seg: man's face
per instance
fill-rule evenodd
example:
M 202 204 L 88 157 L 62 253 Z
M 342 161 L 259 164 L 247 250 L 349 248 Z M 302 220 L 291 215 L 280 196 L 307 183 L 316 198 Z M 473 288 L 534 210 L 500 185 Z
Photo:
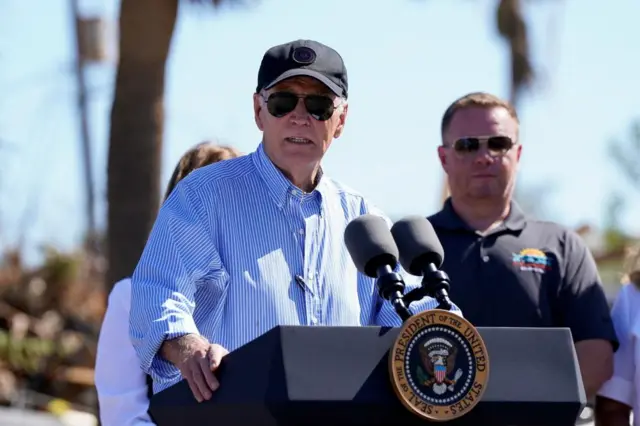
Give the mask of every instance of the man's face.
M 263 141 L 265 150 L 273 162 L 279 167 L 287 170 L 317 166 L 334 139 L 339 137 L 343 130 L 347 114 L 347 103 L 340 104 L 340 100 L 327 87 L 317 80 L 307 77 L 295 77 L 282 82 L 265 92 L 254 94 L 254 110 L 256 124 L 263 133 Z M 293 110 L 292 106 L 298 97 Z M 268 111 L 271 104 L 272 112 Z
M 443 136 L 444 141 L 443 146 L 438 146 L 438 153 L 443 168 L 448 176 L 448 181 L 452 197 L 460 197 L 470 199 L 490 199 L 509 198 L 512 194 L 521 153 L 521 144 L 514 145 L 509 149 L 510 143 L 517 143 L 518 124 L 506 108 L 500 107 L 472 107 L 461 109 L 455 113 L 447 130 Z

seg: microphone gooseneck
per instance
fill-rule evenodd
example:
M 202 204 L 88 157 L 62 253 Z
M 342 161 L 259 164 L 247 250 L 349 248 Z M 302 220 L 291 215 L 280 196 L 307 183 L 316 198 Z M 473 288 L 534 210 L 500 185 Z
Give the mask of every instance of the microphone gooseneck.
M 413 315 L 412 314 L 404 300 L 404 294 L 405 284 L 400 274 L 393 272 L 393 269 L 388 265 L 380 265 L 377 270 L 377 275 L 378 277 L 376 283 L 379 291 L 379 295 L 384 299 L 390 302 L 403 322 Z
M 377 215 L 365 214 L 351 221 L 345 229 L 344 240 L 350 255 L 358 271 L 376 280 L 376 284 L 379 296 L 390 302 L 403 322 L 413 315 L 404 300 L 404 294 L 405 284 L 402 276 L 394 271 L 398 264 L 398 248 L 389 229 L 387 222 Z
M 437 269 L 433 263 L 426 264 L 426 266 L 422 282 L 422 286 L 425 290 L 427 295 L 434 298 L 439 304 L 438 309 L 451 310 L 452 306 L 452 303 L 449 297 L 450 284 L 448 275 L 444 271 Z
M 403 299 L 408 306 L 413 302 L 420 300 L 427 296 L 434 298 L 438 303 L 438 309 L 451 310 L 453 305 L 449 297 L 450 281 L 448 275 L 438 268 L 443 264 L 444 250 L 431 223 L 425 218 L 421 216 L 410 216 L 395 223 L 391 230 L 392 235 L 398 246 L 400 262 L 405 270 L 413 275 L 422 276 L 421 286 L 409 292 Z

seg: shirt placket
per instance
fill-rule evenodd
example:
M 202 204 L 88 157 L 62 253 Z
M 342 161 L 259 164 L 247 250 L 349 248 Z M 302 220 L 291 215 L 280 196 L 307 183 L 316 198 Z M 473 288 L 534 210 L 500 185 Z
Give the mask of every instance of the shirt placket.
M 305 322 L 306 325 L 316 325 L 320 322 L 316 315 L 315 300 L 317 296 L 314 287 L 315 276 L 308 271 L 313 270 L 313 262 L 311 258 L 312 245 L 310 240 L 313 234 L 312 229 L 308 224 L 304 210 L 304 196 L 300 190 L 296 189 L 290 189 L 289 204 L 290 215 L 295 219 L 292 223 L 294 235 L 299 247 L 302 258 L 302 271 L 297 271 L 295 279 L 300 286 L 304 298 Z
M 320 246 L 320 237 L 322 218 L 319 212 L 318 202 L 316 198 L 306 200 L 302 207 L 310 210 L 305 216 L 309 218 L 305 220 L 305 279 L 312 291 L 312 293 L 307 301 L 308 305 L 308 312 L 310 312 L 311 325 L 318 325 L 323 324 L 324 318 L 322 307 L 322 301 L 320 283 L 318 272 L 319 268 Z

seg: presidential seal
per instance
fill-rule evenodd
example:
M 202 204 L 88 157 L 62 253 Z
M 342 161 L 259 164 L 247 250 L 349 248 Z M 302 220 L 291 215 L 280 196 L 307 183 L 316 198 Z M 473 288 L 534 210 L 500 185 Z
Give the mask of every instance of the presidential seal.
M 480 400 L 487 386 L 489 371 L 489 359 L 484 342 L 476 329 L 465 319 L 451 312 L 443 310 L 428 310 L 412 316 L 403 325 L 389 355 L 389 366 L 392 385 L 402 404 L 413 413 L 432 421 L 448 421 L 462 416 L 471 411 Z

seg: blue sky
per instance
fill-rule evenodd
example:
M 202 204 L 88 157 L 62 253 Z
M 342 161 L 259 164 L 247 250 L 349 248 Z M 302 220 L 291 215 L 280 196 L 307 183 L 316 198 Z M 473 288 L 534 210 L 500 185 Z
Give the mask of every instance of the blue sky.
M 361 191 L 394 217 L 410 214 L 428 214 L 436 210 L 442 175 L 436 156 L 439 122 L 443 110 L 454 98 L 471 91 L 482 90 L 508 96 L 508 55 L 493 28 L 495 0 L 380 0 L 358 1 L 326 0 L 322 3 L 290 0 L 261 0 L 249 8 L 214 12 L 199 8 L 182 9 L 167 73 L 167 125 L 164 151 L 163 186 L 176 160 L 186 149 L 205 138 L 215 137 L 246 152 L 254 150 L 261 137 L 252 119 L 251 98 L 262 53 L 270 46 L 299 38 L 313 38 L 336 48 L 345 58 L 350 80 L 350 114 L 344 135 L 333 143 L 324 165 L 330 175 Z M 535 63 L 540 74 L 537 90 L 525 99 L 521 108 L 523 155 L 520 184 L 539 188 L 550 209 L 550 218 L 570 226 L 601 223 L 609 194 L 623 179 L 607 155 L 606 143 L 613 137 L 626 137 L 631 120 L 640 116 L 640 60 L 634 40 L 640 40 L 640 2 L 633 0 L 600 1 L 596 0 L 532 1 L 527 2 L 532 30 Z M 0 246 L 22 242 L 32 259 L 43 242 L 71 249 L 85 229 L 79 142 L 74 97 L 70 11 L 67 0 L 3 0 L 0 9 L 0 135 L 7 142 L 0 146 Z M 115 64 L 106 64 L 90 68 L 92 138 L 100 224 L 104 226 L 107 139 Z M 623 222 L 634 233 L 640 233 L 640 221 L 632 218 L 640 209 L 640 193 L 625 185 L 619 188 L 630 197 Z M 117 18 L 117 1 L 81 0 L 84 11 Z

